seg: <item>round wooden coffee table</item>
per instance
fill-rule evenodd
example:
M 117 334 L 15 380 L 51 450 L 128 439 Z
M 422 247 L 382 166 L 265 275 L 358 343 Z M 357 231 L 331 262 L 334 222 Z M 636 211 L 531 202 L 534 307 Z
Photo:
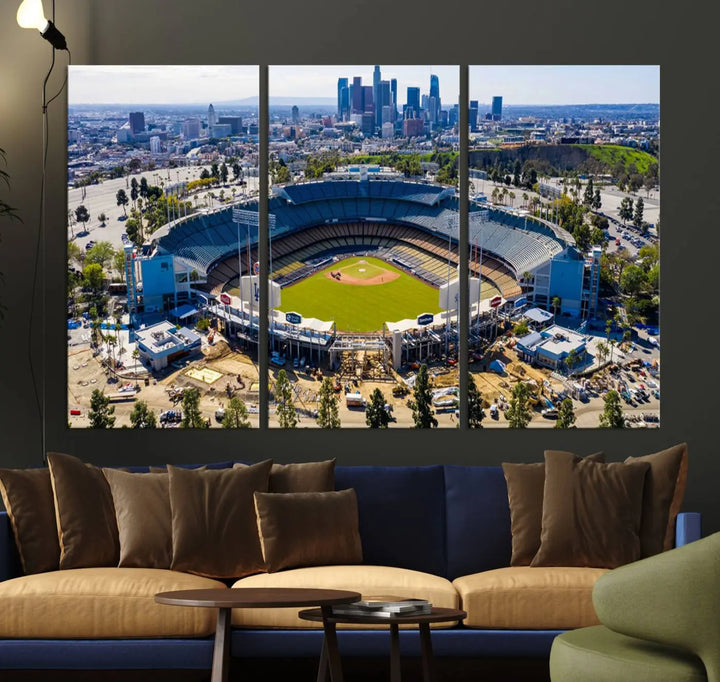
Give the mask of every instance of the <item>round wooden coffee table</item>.
M 424 682 L 433 682 L 435 677 L 429 624 L 462 620 L 467 616 L 466 612 L 457 609 L 432 607 L 431 612 L 427 614 L 404 615 L 400 614 L 388 617 L 365 615 L 347 615 L 333 614 L 331 606 L 320 609 L 311 609 L 302 611 L 298 614 L 301 619 L 323 623 L 325 634 L 317 680 L 323 682 L 326 678 L 326 673 L 329 665 L 332 681 L 337 682 L 333 670 L 333 658 L 339 662 L 335 624 L 381 624 L 390 626 L 390 646 L 391 682 L 401 682 L 401 670 L 399 640 L 399 625 L 408 624 L 418 624 L 420 633 L 422 670 Z
M 346 604 L 359 600 L 362 596 L 357 592 L 327 589 L 285 588 L 233 588 L 229 589 L 212 589 L 182 590 L 155 594 L 155 601 L 161 604 L 171 605 L 214 608 L 218 609 L 212 669 L 211 682 L 227 682 L 229 669 L 230 650 L 231 612 L 232 608 L 267 608 L 320 606 L 319 613 L 326 613 L 331 616 L 331 605 Z M 326 629 L 326 639 L 333 640 L 335 655 L 330 658 L 331 673 L 333 682 L 342 682 L 336 638 L 329 637 Z

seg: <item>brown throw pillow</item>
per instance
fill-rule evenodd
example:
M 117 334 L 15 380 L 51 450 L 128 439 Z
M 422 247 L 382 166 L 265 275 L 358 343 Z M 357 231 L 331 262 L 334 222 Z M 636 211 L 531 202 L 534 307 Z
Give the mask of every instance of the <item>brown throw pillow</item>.
M 111 489 L 119 535 L 120 553 L 118 566 L 131 567 L 169 569 L 172 561 L 172 523 L 169 493 L 168 473 L 131 473 L 114 469 L 102 469 Z
M 335 458 L 326 461 L 283 464 L 274 463 L 270 472 L 269 492 L 280 493 L 311 492 L 320 492 L 333 491 L 335 486 L 334 478 Z M 241 463 L 236 463 L 233 468 L 243 468 L 249 465 Z
M 295 567 L 362 563 L 362 555 L 356 494 L 353 488 L 341 491 L 310 493 L 255 493 L 255 506 L 264 560 L 269 573 Z
M 508 490 L 508 498 L 511 516 L 512 546 L 511 566 L 526 566 L 530 565 L 541 544 L 542 515 L 545 477 L 545 463 L 541 462 L 528 464 L 512 463 L 502 463 Z M 591 461 L 604 462 L 604 453 L 600 452 L 585 457 Z
M 55 508 L 49 470 L 45 468 L 22 470 L 0 469 L 0 493 L 11 523 L 22 565 L 25 574 L 41 573 L 58 569 L 60 552 L 55 515 Z
M 650 466 L 643 496 L 643 507 L 640 533 L 642 556 L 648 557 L 673 547 L 676 517 L 680 510 L 684 496 L 687 473 L 687 444 L 683 443 L 653 454 L 639 457 L 629 457 L 624 462 L 647 462 Z
M 645 478 L 650 465 L 644 462 L 628 463 L 598 463 L 563 452 L 545 452 L 546 470 L 543 507 L 541 546 L 530 566 L 573 566 L 603 568 L 612 568 L 638 560 L 641 553 L 639 536 Z
M 173 556 L 171 568 L 211 578 L 237 578 L 263 571 L 264 567 L 255 514 L 253 494 L 257 491 L 267 492 L 272 459 L 248 467 L 214 470 L 190 470 L 168 465 L 172 528 Z
M 119 538 L 112 497 L 109 485 L 101 469 L 85 463 L 73 456 L 52 452 L 47 454 L 55 505 L 55 510 L 60 548 L 60 569 L 111 566 L 117 566 L 119 558 Z

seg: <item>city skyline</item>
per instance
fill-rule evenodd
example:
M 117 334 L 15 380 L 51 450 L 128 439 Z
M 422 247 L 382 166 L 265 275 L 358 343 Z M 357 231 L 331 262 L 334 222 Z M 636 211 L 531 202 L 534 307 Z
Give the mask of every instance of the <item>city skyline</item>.
M 68 101 L 71 105 L 86 104 L 148 105 L 155 104 L 197 105 L 237 100 L 258 96 L 259 86 L 259 70 L 257 66 L 230 65 L 198 65 L 180 66 L 170 65 L 118 66 L 74 65 L 69 67 L 68 84 Z
M 307 98 L 312 97 L 337 99 L 337 86 L 338 78 L 348 78 L 351 83 L 355 76 L 360 76 L 365 85 L 372 85 L 375 65 L 289 66 L 269 66 L 269 96 L 286 98 L 295 96 Z M 430 75 L 437 75 L 439 79 L 441 100 L 445 106 L 450 107 L 458 102 L 459 86 L 459 66 L 408 66 L 380 65 L 383 80 L 398 79 L 398 106 L 405 104 L 407 87 L 419 87 L 422 94 L 428 94 L 430 87 Z
M 482 66 L 469 66 L 469 99 L 488 105 L 494 96 L 503 96 L 503 106 L 530 105 L 647 104 L 659 104 L 660 89 L 660 70 L 658 65 L 538 65 Z

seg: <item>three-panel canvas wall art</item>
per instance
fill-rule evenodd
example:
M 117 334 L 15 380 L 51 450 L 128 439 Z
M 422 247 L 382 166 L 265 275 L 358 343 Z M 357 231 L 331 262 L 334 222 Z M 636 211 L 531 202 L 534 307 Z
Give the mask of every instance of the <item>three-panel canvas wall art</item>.
M 472 428 L 652 428 L 660 425 L 659 247 L 660 243 L 659 66 L 469 66 L 468 109 L 461 112 L 458 66 L 269 66 L 268 127 L 261 125 L 258 66 L 71 66 L 69 75 L 67 256 L 68 416 L 70 428 L 266 428 L 260 413 L 266 395 L 268 428 L 457 428 L 462 420 Z M 261 308 L 261 276 L 268 281 Z

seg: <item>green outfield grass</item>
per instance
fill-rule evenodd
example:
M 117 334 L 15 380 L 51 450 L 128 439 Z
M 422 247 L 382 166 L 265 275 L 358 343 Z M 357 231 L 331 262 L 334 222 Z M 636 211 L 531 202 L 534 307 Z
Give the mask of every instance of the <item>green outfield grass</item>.
M 282 289 L 281 310 L 287 312 L 293 311 L 307 317 L 313 317 L 323 320 L 334 320 L 339 331 L 352 332 L 368 332 L 381 330 L 384 322 L 416 317 L 422 313 L 440 313 L 438 290 L 395 267 L 378 259 L 370 257 L 352 257 L 341 261 L 326 269 L 318 272 L 298 283 Z M 337 271 L 342 268 L 343 272 L 358 278 L 371 278 L 382 270 L 400 273 L 400 277 L 390 282 L 375 285 L 357 286 L 341 283 L 326 276 L 327 270 Z M 360 264 L 361 259 L 367 262 Z

